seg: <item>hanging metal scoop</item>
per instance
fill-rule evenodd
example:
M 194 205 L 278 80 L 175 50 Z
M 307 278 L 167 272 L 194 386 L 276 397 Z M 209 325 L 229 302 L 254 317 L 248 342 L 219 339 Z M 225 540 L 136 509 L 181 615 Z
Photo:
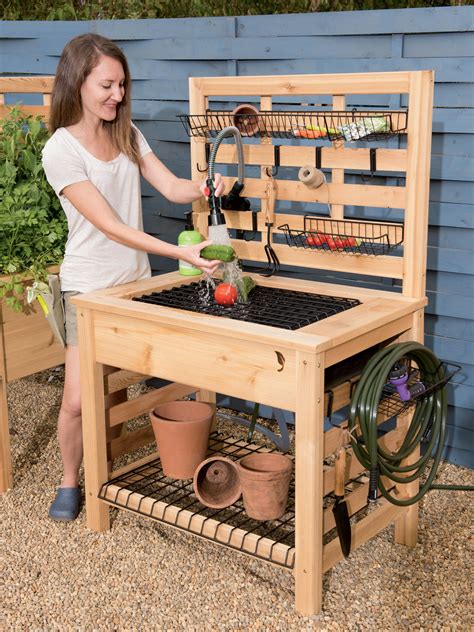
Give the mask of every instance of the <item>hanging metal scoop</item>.
M 274 212 L 277 186 L 274 180 L 270 180 L 267 186 L 266 198 L 263 199 L 263 203 L 265 216 L 265 224 L 267 229 L 266 242 L 264 249 L 267 259 L 267 268 L 259 273 L 263 276 L 271 276 L 280 269 L 280 262 L 278 257 L 272 246 L 272 230 L 274 223 Z

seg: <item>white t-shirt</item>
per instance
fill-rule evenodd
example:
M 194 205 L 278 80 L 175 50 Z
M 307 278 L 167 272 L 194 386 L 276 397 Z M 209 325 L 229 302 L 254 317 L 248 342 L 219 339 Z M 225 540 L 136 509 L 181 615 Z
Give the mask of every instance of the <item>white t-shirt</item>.
M 66 128 L 58 128 L 43 148 L 42 163 L 48 181 L 58 196 L 67 218 L 69 232 L 63 261 L 60 268 L 61 290 L 87 292 L 150 277 L 151 273 L 148 257 L 146 253 L 118 243 L 108 238 L 84 217 L 61 193 L 66 186 L 88 180 L 97 188 L 123 222 L 136 229 L 143 230 L 140 179 L 139 167 L 121 152 L 114 160 L 107 162 L 101 161 L 88 152 Z M 140 157 L 151 152 L 151 148 L 136 126 Z

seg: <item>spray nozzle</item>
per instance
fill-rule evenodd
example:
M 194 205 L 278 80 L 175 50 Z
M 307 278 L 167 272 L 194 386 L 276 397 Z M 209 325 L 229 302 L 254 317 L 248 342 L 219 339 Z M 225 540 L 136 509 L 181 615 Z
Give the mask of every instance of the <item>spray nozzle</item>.
M 419 381 L 409 386 L 408 387 L 409 371 L 405 365 L 397 363 L 392 368 L 389 374 L 389 382 L 395 386 L 401 400 L 403 401 L 407 401 L 421 394 L 425 391 L 425 387 L 423 383 Z
M 225 217 L 221 211 L 220 203 L 220 199 L 215 196 L 215 189 L 213 181 L 209 177 L 206 182 L 207 187 L 210 192 L 208 199 L 210 212 L 208 218 L 208 226 L 214 226 L 225 225 Z

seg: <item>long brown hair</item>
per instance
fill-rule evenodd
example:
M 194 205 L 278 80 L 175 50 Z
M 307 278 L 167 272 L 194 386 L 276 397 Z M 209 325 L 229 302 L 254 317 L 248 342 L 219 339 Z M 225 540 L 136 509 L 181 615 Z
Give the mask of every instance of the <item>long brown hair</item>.
M 124 88 L 124 97 L 117 107 L 117 115 L 113 121 L 102 121 L 115 148 L 127 155 L 132 161 L 138 164 L 140 159 L 136 134 L 131 124 L 131 79 L 127 61 L 125 55 L 115 43 L 105 37 L 92 33 L 86 33 L 72 39 L 64 48 L 57 68 L 52 97 L 49 127 L 53 134 L 58 128 L 73 125 L 79 122 L 82 116 L 81 88 L 84 82 L 93 69 L 97 66 L 102 55 L 112 58 L 121 63 L 125 75 Z

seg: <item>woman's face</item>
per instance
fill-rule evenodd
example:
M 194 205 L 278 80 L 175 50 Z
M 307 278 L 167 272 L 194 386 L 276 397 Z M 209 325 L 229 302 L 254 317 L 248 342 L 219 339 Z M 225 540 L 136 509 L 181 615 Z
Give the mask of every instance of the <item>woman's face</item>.
M 113 58 L 102 55 L 99 59 L 99 63 L 95 66 L 84 82 L 81 87 L 81 93 L 83 116 L 89 119 L 96 119 L 108 121 L 112 121 L 116 118 L 118 104 L 122 101 L 125 91 L 124 86 L 125 76 L 123 68 L 121 63 Z

